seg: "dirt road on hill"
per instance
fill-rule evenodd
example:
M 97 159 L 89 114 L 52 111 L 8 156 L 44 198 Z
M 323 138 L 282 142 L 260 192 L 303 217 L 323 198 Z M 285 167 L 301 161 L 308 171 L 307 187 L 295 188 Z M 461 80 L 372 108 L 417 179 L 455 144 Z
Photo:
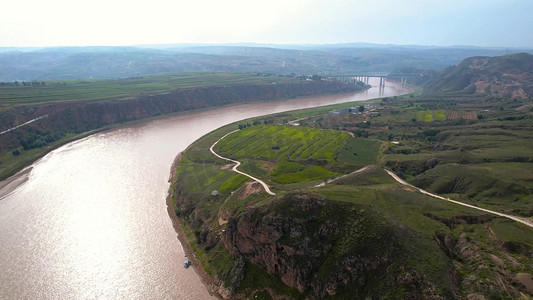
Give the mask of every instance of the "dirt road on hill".
M 235 132 L 239 131 L 240 130 L 235 130 L 225 135 L 215 142 L 210 148 L 211 153 L 212 153 L 219 158 L 232 162 L 237 164 L 232 168 L 233 171 L 248 177 L 257 182 L 261 184 L 267 193 L 271 195 L 276 195 L 276 194 L 272 192 L 266 183 L 261 180 L 254 177 L 237 169 L 241 162 L 234 160 L 221 156 L 214 151 L 213 149 L 216 144 L 227 136 Z
M 408 186 L 417 190 L 421 193 L 438 199 L 454 203 L 460 205 L 478 210 L 492 214 L 502 217 L 507 218 L 512 220 L 523 224 L 529 227 L 533 228 L 533 222 L 527 219 L 498 212 L 483 208 L 468 204 L 458 201 L 447 198 L 428 192 L 420 188 L 414 186 L 406 182 L 400 178 L 394 173 L 390 171 L 385 169 L 385 170 L 390 176 L 403 185 Z

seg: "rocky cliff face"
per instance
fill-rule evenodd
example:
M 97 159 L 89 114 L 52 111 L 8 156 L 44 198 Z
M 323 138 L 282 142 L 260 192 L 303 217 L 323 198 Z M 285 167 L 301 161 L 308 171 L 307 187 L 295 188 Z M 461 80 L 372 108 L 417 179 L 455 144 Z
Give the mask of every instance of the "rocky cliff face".
M 242 102 L 260 101 L 291 98 L 303 96 L 354 91 L 356 87 L 345 83 L 329 81 L 303 81 L 299 83 L 267 85 L 263 84 L 236 85 L 205 87 L 189 89 L 179 89 L 165 94 L 142 96 L 129 100 L 81 103 L 65 103 L 46 106 L 23 107 L 7 110 L 0 112 L 0 131 L 16 126 L 35 118 L 48 114 L 48 117 L 3 135 L 0 141 L 0 153 L 20 146 L 21 139 L 38 131 L 54 131 L 81 132 L 112 124 L 172 113 Z
M 267 273 L 278 277 L 288 286 L 297 288 L 301 293 L 321 298 L 333 295 L 350 295 L 355 298 L 376 297 L 383 297 L 392 291 L 401 289 L 405 298 L 419 298 L 433 295 L 433 287 L 418 273 L 403 267 L 402 260 L 406 252 L 398 237 L 400 233 L 392 227 L 376 221 L 377 216 L 353 205 L 347 205 L 331 202 L 318 195 L 302 193 L 287 195 L 265 207 L 249 208 L 239 216 L 230 219 L 223 237 L 223 243 L 233 256 L 257 265 Z
M 462 92 L 486 94 L 498 97 L 516 97 L 521 98 L 528 97 L 533 95 L 533 78 L 531 75 L 533 71 L 533 55 L 525 53 L 516 54 L 497 57 L 471 57 L 464 60 L 458 65 L 446 69 L 425 85 L 425 90 L 431 92 Z

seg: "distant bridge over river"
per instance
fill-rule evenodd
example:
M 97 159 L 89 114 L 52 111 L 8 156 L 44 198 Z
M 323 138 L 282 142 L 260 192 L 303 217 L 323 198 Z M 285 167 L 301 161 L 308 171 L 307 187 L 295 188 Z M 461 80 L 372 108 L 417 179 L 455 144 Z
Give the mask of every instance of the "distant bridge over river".
M 328 75 L 325 77 L 334 80 L 346 82 L 354 84 L 358 81 L 368 84 L 370 78 L 379 78 L 380 81 L 379 86 L 384 87 L 387 79 L 389 79 L 400 82 L 403 85 L 405 85 L 407 81 L 407 77 L 417 77 L 421 75 L 415 74 L 393 74 L 381 72 L 369 72 L 367 73 L 357 73 L 337 75 Z

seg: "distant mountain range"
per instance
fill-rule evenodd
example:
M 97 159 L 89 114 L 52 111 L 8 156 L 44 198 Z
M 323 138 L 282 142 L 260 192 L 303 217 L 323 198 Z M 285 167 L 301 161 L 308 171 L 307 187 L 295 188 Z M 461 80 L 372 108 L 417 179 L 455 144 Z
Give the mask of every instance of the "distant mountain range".
M 0 82 L 29 81 L 123 78 L 134 77 L 157 73 L 191 71 L 219 71 L 267 73 L 284 75 L 297 74 L 316 74 L 321 75 L 372 72 L 388 72 L 405 67 L 439 70 L 458 63 L 464 58 L 472 56 L 495 56 L 507 54 L 510 50 L 499 48 L 407 46 L 363 44 L 317 45 L 155 45 L 128 47 L 64 47 L 42 48 L 0 48 Z M 522 52 L 533 53 L 532 49 L 511 49 L 511 53 Z

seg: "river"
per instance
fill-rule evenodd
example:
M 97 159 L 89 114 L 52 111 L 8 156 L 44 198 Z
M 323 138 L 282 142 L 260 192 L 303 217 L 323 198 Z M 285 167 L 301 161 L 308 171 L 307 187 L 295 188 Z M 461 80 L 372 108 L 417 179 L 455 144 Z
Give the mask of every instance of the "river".
M 401 86 L 387 81 L 386 88 L 373 87 L 366 91 L 358 93 L 295 99 L 286 101 L 253 103 L 196 112 L 126 125 L 121 128 L 101 132 L 71 143 L 51 152 L 16 177 L 21 184 L 14 188 L 0 190 L 0 299 L 208 299 L 210 296 L 193 269 L 182 267 L 185 257 L 167 212 L 165 201 L 167 195 L 169 171 L 174 157 L 201 136 L 223 125 L 250 117 L 303 108 L 403 94 L 410 91 Z

